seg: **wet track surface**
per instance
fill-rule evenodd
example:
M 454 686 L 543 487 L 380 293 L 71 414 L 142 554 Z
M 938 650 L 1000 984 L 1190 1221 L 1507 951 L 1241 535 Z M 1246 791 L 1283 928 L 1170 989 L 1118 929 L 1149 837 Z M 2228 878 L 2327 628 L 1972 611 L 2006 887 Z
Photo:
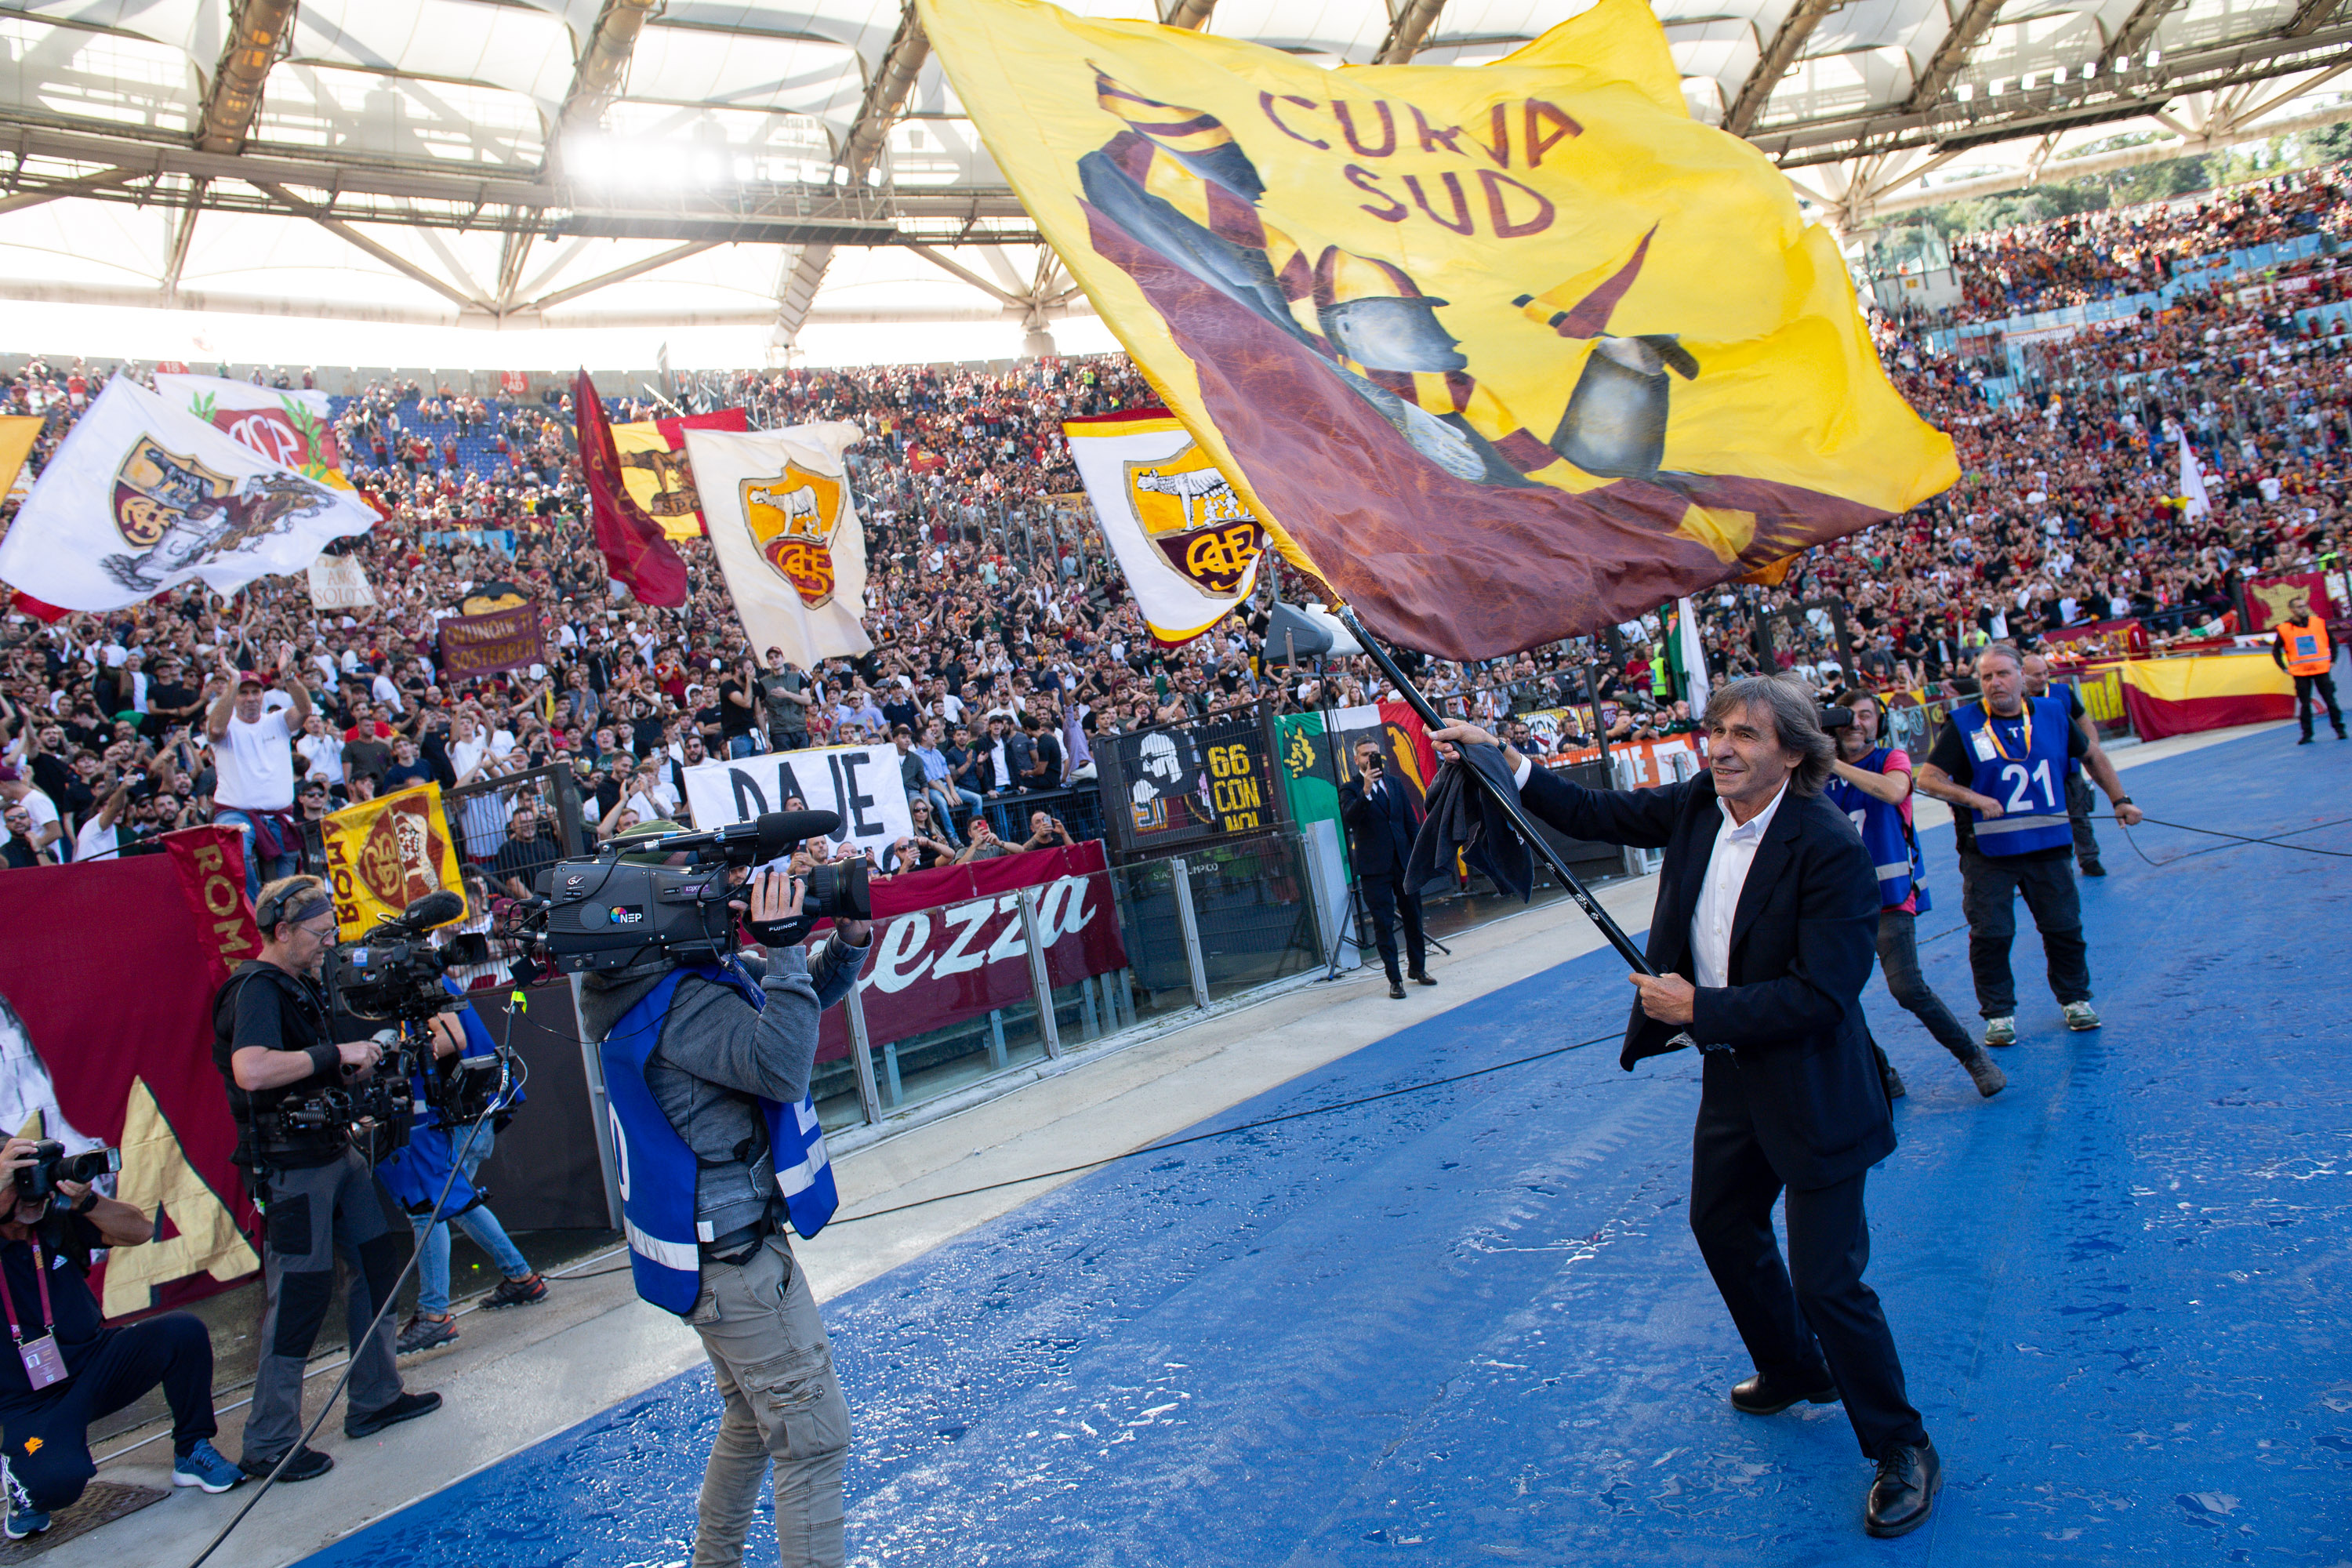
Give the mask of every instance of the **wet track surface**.
M 1608 1042 L 1449 1086 L 1132 1160 L 1072 1184 L 825 1306 L 858 1431 L 848 1478 L 851 1561 L 891 1564 L 1758 1563 L 2352 1564 L 2352 973 L 2344 952 L 2352 861 L 2242 845 L 2152 868 L 2106 824 L 2108 878 L 2083 885 L 2102 1032 L 2065 1033 L 2021 910 L 2020 1047 L 2000 1054 L 2011 1088 L 1989 1103 L 1874 981 L 1865 1005 L 1912 1089 L 1895 1110 L 1903 1146 L 1871 1179 L 1874 1282 L 1946 1467 L 1946 1492 L 1928 1528 L 1894 1543 L 1861 1535 L 1867 1467 L 1837 1405 L 1743 1418 L 1724 1399 L 1748 1367 L 1683 1223 L 1697 1064 L 1685 1055 L 1618 1070 L 1623 969 L 1604 951 L 1439 1015 L 1232 1110 L 1211 1127 L 1351 1100 L 1608 1034 Z M 703 1373 L 683 1376 L 373 1525 L 308 1561 L 337 1566 L 683 1563 L 717 1403 Z M 2131 792 L 2156 816 L 2262 836 L 2352 817 L 2352 744 L 2297 748 L 2283 731 L 2134 768 Z M 1948 827 L 1926 835 L 1937 910 L 1920 920 L 1927 975 L 1965 1021 L 1974 1014 Z M 2158 861 L 2220 842 L 2145 826 L 2138 844 Z M 2352 822 L 2296 840 L 2352 854 Z M 749 1561 L 775 1561 L 764 1513 Z

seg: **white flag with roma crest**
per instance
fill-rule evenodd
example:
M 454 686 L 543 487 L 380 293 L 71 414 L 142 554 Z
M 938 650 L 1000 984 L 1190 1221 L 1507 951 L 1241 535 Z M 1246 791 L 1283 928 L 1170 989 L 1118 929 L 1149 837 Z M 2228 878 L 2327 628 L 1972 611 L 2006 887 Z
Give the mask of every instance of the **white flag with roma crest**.
M 261 575 L 302 573 L 332 539 L 365 533 L 379 519 L 364 499 L 277 463 L 126 377 L 117 376 L 67 436 L 0 545 L 0 578 L 51 606 L 95 612 L 125 607 L 194 580 L 226 596 Z
M 828 657 L 862 655 L 873 646 L 863 626 L 867 558 L 841 453 L 864 435 L 853 422 L 835 422 L 740 432 L 687 427 L 683 435 L 712 545 L 753 648 L 762 656 L 772 647 L 805 669 Z
M 1097 517 L 1151 635 L 1162 644 L 1177 645 L 1202 635 L 1248 595 L 1269 538 L 1261 522 L 1186 427 L 1164 408 L 1150 408 L 1066 421 L 1063 431 Z

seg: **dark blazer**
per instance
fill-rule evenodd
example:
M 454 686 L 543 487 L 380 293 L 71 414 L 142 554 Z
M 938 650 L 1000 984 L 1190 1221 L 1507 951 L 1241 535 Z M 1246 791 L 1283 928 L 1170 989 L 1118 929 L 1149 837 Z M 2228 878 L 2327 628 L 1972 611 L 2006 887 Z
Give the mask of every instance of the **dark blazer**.
M 1350 855 L 1358 877 L 1402 877 L 1423 817 L 1408 784 L 1390 779 L 1383 792 L 1388 802 L 1385 812 L 1359 778 L 1350 778 L 1340 789 L 1341 816 L 1349 834 Z
M 1895 1148 L 1891 1116 L 1858 1001 L 1874 963 L 1879 897 L 1873 864 L 1851 822 L 1822 797 L 1785 795 L 1745 880 L 1733 925 L 1727 986 L 1697 989 L 1690 1034 L 1700 1042 L 1734 1047 L 1704 1055 L 1703 1097 L 1711 1111 L 1745 1111 L 1775 1173 L 1789 1187 L 1808 1190 L 1832 1185 L 1870 1167 Z M 1573 837 L 1665 850 L 1645 952 L 1654 969 L 1695 980 L 1688 930 L 1723 817 L 1711 776 L 1639 792 L 1591 792 L 1536 769 L 1521 795 L 1528 810 Z M 1649 1019 L 1635 1003 L 1627 1032 L 1621 1065 L 1668 1050 L 1675 1027 Z

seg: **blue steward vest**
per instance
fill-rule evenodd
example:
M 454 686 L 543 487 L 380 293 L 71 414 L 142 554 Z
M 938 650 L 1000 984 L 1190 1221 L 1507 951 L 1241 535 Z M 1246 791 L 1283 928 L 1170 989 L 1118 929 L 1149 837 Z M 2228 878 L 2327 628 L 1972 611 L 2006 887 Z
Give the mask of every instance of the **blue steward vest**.
M 764 1007 L 765 993 L 739 965 L 705 963 L 675 968 L 616 1022 L 600 1047 L 635 1283 L 643 1300 L 683 1317 L 691 1310 L 699 1293 L 700 1242 L 715 1238 L 701 1234 L 696 1217 L 697 1157 L 661 1110 L 645 1076 L 679 979 L 689 974 L 734 988 L 755 1011 Z M 806 1097 L 795 1107 L 758 1100 L 770 1138 L 770 1157 L 793 1227 L 804 1238 L 814 1238 L 839 1205 L 836 1189 L 813 1099 Z
M 1916 890 L 1916 912 L 1926 913 L 1932 908 L 1923 879 L 1924 866 L 1916 839 L 1898 805 L 1877 799 L 1855 785 L 1833 775 L 1824 787 L 1824 795 L 1853 821 L 1869 852 L 1881 889 L 1883 909 L 1898 908 Z M 1891 748 L 1881 746 L 1853 765 L 1864 771 L 1882 773 Z
M 414 1121 L 407 1142 L 377 1163 L 377 1174 L 405 1212 L 417 1219 L 433 1211 L 436 1223 L 446 1222 L 485 1202 L 484 1196 L 462 1173 L 450 1181 L 459 1148 L 468 1134 L 463 1125 L 453 1134 L 428 1102 L 424 1074 L 412 1074 Z M 460 1056 L 469 1058 L 494 1055 L 497 1046 L 476 1009 L 470 1004 L 456 1015 L 467 1042 Z M 445 975 L 441 985 L 453 995 L 463 997 L 465 989 Z M 522 1097 L 518 1089 L 508 1103 L 519 1103 Z M 447 1197 L 441 1199 L 446 1183 Z
M 2003 815 L 1987 819 L 1970 807 L 1977 852 L 1989 857 L 2006 857 L 2071 846 L 2073 837 L 2064 793 L 2074 727 L 2063 699 L 2025 697 L 2022 713 L 2016 719 L 1997 719 L 1979 701 L 1954 710 L 1952 718 L 1971 764 L 1973 790 L 2001 802 Z

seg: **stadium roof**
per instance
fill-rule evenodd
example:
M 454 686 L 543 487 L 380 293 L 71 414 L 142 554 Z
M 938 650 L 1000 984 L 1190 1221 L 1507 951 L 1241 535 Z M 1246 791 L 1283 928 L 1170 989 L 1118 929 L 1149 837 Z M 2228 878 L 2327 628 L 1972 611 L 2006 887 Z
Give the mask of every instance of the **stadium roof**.
M 0 297 L 77 304 L 166 306 L 396 322 L 536 326 L 767 325 L 783 342 L 812 321 L 1019 321 L 1034 331 L 1084 306 L 1004 185 L 908 11 L 887 0 L 0 0 Z M 2352 63 L 2346 0 L 1656 0 L 1694 114 L 1750 138 L 1845 227 L 1916 199 L 1923 177 L 2017 184 L 2087 139 L 2150 127 L 2191 151 L 2340 113 L 2311 98 Z M 1481 62 L 1499 57 L 1582 7 L 1580 0 L 1162 0 L 1165 20 L 1331 62 Z M 1083 0 L 1087 14 L 1153 18 L 1152 0 Z

